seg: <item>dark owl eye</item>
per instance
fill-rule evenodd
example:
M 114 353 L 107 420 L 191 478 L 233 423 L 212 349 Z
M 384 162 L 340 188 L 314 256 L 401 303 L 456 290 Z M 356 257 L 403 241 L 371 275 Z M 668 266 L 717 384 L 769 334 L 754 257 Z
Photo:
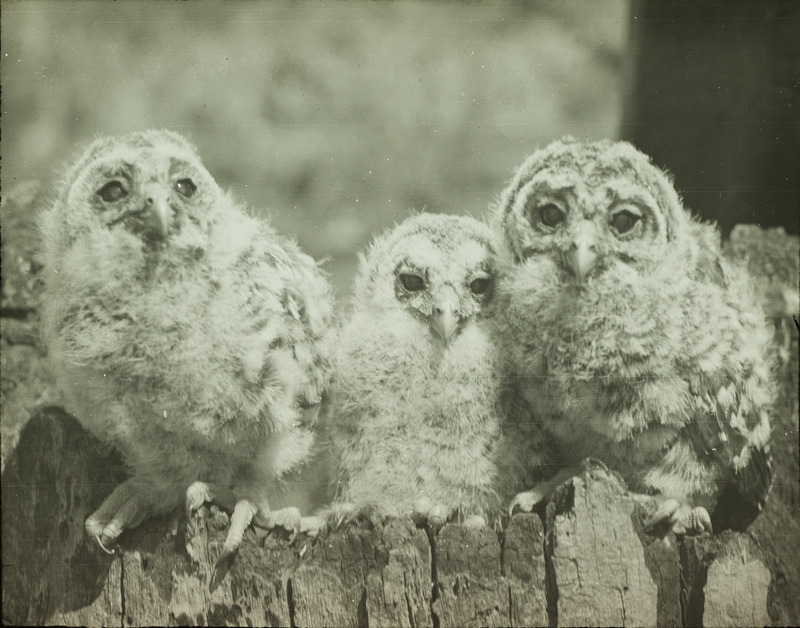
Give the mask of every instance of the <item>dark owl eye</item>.
M 621 210 L 613 215 L 611 221 L 612 225 L 617 232 L 621 234 L 629 232 L 641 218 L 641 217 L 627 210 Z
M 548 203 L 539 208 L 540 217 L 543 224 L 549 227 L 554 227 L 563 221 L 565 217 L 564 212 L 559 207 L 552 203 Z
M 424 279 L 418 275 L 410 274 L 399 274 L 399 280 L 405 289 L 411 292 L 415 292 L 423 290 L 425 286 Z
M 180 194 L 186 198 L 189 198 L 193 196 L 197 189 L 197 187 L 193 181 L 189 178 L 179 179 L 175 184 L 175 188 Z
M 114 180 L 104 185 L 97 193 L 103 201 L 110 203 L 121 199 L 128 195 L 128 191 L 124 187 L 120 181 Z
M 480 277 L 473 280 L 470 284 L 470 289 L 473 294 L 477 295 L 481 295 L 487 292 L 491 285 L 491 279 L 488 277 Z

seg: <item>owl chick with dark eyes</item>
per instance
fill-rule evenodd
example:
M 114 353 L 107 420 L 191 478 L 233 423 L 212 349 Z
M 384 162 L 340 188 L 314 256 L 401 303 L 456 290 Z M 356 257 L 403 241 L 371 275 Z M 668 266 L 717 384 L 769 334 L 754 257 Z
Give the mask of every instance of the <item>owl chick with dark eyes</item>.
M 714 226 L 699 222 L 685 209 L 669 178 L 631 145 L 619 141 L 579 142 L 568 137 L 534 153 L 521 167 L 500 199 L 492 222 L 502 241 L 510 271 L 498 289 L 500 337 L 525 400 L 557 445 L 552 458 L 561 469 L 556 480 L 569 476 L 569 467 L 586 457 L 597 457 L 622 474 L 632 489 L 656 495 L 656 508 L 646 523 L 649 528 L 663 520 L 677 533 L 711 531 L 710 512 L 723 488 L 734 484 L 748 501 L 760 507 L 772 482 L 769 458 L 770 424 L 766 409 L 772 394 L 768 357 L 771 335 L 744 269 L 720 257 L 720 238 Z M 511 507 L 529 510 L 552 490 L 556 481 L 542 484 L 514 499 Z
M 510 485 L 500 482 L 503 465 L 510 465 L 510 451 L 501 437 L 500 405 L 500 356 L 486 328 L 488 305 L 493 298 L 495 277 L 495 244 L 489 227 L 470 218 L 420 213 L 375 240 L 362 262 L 355 284 L 352 312 L 340 333 L 336 355 L 330 420 L 326 422 L 335 464 L 336 491 L 331 515 L 345 518 L 365 510 L 396 517 L 411 516 L 420 523 L 439 524 L 455 516 L 478 527 L 502 507 L 498 493 Z
M 312 259 L 264 223 L 253 218 L 221 190 L 204 167 L 194 147 L 180 135 L 164 130 L 97 139 L 69 171 L 54 205 L 42 216 L 44 270 L 43 331 L 57 376 L 70 402 L 70 408 L 85 428 L 120 451 L 132 473 L 86 521 L 86 529 L 104 548 L 114 545 L 121 532 L 184 502 L 190 512 L 209 500 L 234 510 L 222 559 L 233 555 L 251 519 L 266 526 L 303 524 L 296 508 L 277 508 L 285 498 L 285 478 L 302 465 L 312 445 L 314 417 L 329 378 L 328 336 L 332 320 L 332 300 L 329 284 Z

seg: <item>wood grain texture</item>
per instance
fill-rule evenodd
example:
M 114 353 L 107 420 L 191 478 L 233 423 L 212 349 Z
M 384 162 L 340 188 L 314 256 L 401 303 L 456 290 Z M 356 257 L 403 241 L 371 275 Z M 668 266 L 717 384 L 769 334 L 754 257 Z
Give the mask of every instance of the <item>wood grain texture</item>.
M 658 589 L 646 565 L 644 550 L 635 529 L 638 504 L 615 475 L 600 466 L 591 465 L 579 476 L 558 489 L 547 509 L 548 547 L 557 594 L 557 617 L 559 625 L 656 626 Z

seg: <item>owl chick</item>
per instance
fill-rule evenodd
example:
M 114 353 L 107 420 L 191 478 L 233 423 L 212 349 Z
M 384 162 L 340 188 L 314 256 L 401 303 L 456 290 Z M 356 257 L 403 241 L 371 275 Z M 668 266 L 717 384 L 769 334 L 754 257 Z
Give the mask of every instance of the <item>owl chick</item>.
M 233 555 L 251 518 L 263 525 L 298 525 L 299 513 L 293 508 L 274 509 L 284 498 L 284 478 L 303 463 L 312 444 L 315 412 L 329 379 L 328 335 L 332 318 L 332 298 L 328 282 L 313 260 L 262 222 L 251 217 L 218 187 L 188 140 L 172 132 L 156 130 L 96 140 L 70 169 L 57 199 L 41 220 L 44 264 L 43 331 L 58 378 L 80 423 L 102 441 L 119 449 L 132 473 L 86 521 L 86 529 L 104 548 L 114 544 L 122 532 L 185 501 L 189 512 L 209 500 L 234 510 L 221 561 Z
M 499 408 L 501 379 L 499 354 L 486 328 L 487 306 L 495 294 L 495 244 L 489 227 L 471 218 L 421 213 L 408 219 L 394 229 L 376 238 L 362 261 L 355 283 L 352 313 L 340 332 L 332 389 L 331 418 L 325 422 L 337 469 L 335 503 L 329 516 L 344 517 L 366 510 L 394 517 L 411 516 L 419 522 L 439 524 L 452 516 L 459 516 L 470 525 L 484 525 L 488 515 L 499 510 L 501 490 L 509 488 L 499 480 L 502 464 L 511 465 L 502 437 Z
M 674 532 L 712 531 L 709 513 L 723 487 L 734 482 L 745 499 L 760 506 L 770 486 L 768 405 L 772 392 L 768 356 L 771 334 L 744 269 L 720 257 L 720 237 L 713 226 L 696 221 L 684 207 L 669 178 L 634 147 L 624 142 L 579 142 L 568 137 L 534 153 L 518 171 L 497 205 L 492 222 L 503 243 L 503 257 L 510 265 L 507 277 L 498 287 L 498 322 L 502 342 L 527 403 L 557 444 L 553 458 L 560 470 L 558 481 L 569 474 L 568 468 L 586 457 L 597 457 L 622 474 L 632 489 L 656 495 L 657 506 L 646 526 L 669 520 Z M 516 497 L 511 506 L 527 510 L 546 497 L 555 483 L 546 483 Z

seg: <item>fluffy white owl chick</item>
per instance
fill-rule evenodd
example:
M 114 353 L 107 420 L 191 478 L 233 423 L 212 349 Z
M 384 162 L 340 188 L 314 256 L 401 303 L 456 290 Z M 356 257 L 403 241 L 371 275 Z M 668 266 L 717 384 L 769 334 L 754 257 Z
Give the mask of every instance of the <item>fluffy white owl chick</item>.
M 770 486 L 768 406 L 772 393 L 768 360 L 771 333 L 743 268 L 721 258 L 718 230 L 693 218 L 684 207 L 669 178 L 634 147 L 624 142 L 580 142 L 567 138 L 536 152 L 522 165 L 498 202 L 493 222 L 511 270 L 498 287 L 498 318 L 503 346 L 528 404 L 558 445 L 552 459 L 562 471 L 586 457 L 596 457 L 623 474 L 632 489 L 657 495 L 659 504 L 648 525 L 668 519 L 676 532 L 711 530 L 710 511 L 722 489 L 732 483 L 753 504 L 762 503 Z M 512 505 L 528 510 L 553 487 L 544 485 L 517 497 Z
M 494 297 L 496 276 L 494 238 L 487 226 L 471 218 L 423 213 L 409 218 L 394 229 L 376 238 L 362 261 L 355 285 L 352 312 L 340 333 L 336 355 L 330 420 L 326 424 L 337 469 L 334 513 L 344 517 L 366 509 L 394 517 L 411 516 L 436 525 L 455 515 L 470 524 L 483 525 L 489 515 L 500 511 L 501 495 L 514 490 L 503 469 L 515 467 L 511 448 L 501 435 L 501 359 L 487 328 L 488 305 Z
M 328 282 L 312 259 L 221 191 L 188 141 L 173 132 L 155 130 L 96 140 L 69 170 L 56 201 L 41 219 L 44 271 L 43 329 L 56 374 L 69 399 L 71 411 L 89 431 L 121 452 L 132 474 L 86 521 L 86 529 L 105 547 L 113 545 L 120 534 L 150 516 L 168 511 L 185 501 L 190 511 L 209 498 L 234 509 L 223 558 L 232 555 L 252 517 L 266 525 L 299 523 L 297 509 L 275 510 L 284 497 L 284 478 L 303 463 L 312 444 L 314 411 L 330 378 L 326 339 L 332 324 L 332 300 Z

